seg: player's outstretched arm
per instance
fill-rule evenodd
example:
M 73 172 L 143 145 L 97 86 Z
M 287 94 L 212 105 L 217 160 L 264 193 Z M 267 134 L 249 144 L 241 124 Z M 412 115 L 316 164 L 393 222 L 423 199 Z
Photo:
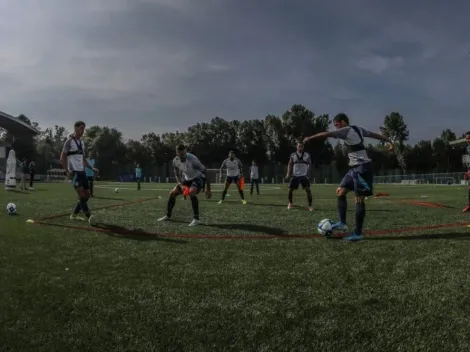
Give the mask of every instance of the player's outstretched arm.
M 305 143 L 312 140 L 326 139 L 327 138 L 334 137 L 333 133 L 331 132 L 322 132 L 317 134 L 304 138 L 303 143 Z
M 384 135 L 373 132 L 363 129 L 362 130 L 363 136 L 368 138 L 372 138 L 374 139 L 383 141 L 389 143 L 389 149 L 392 150 L 394 149 L 393 142 L 390 138 Z

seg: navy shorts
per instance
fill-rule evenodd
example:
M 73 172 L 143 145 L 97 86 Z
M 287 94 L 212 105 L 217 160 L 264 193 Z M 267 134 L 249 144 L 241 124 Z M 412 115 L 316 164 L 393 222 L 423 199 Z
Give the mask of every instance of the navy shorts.
M 198 194 L 203 188 L 204 190 L 204 180 L 201 178 L 195 178 L 197 179 L 189 180 L 184 180 L 182 184 L 184 186 L 185 186 L 189 188 L 196 188 Z
M 372 163 L 368 163 L 352 167 L 344 177 L 339 186 L 350 191 L 354 191 L 356 196 L 371 196 L 373 193 L 373 170 Z
M 307 176 L 293 176 L 290 181 L 288 189 L 296 190 L 300 187 L 298 186 L 301 185 L 303 189 L 309 188 L 310 186 L 310 182 Z
M 73 171 L 72 174 L 72 184 L 75 189 L 83 187 L 86 191 L 87 190 L 89 189 L 89 182 L 88 177 L 87 177 L 85 172 L 75 171 Z
M 238 183 L 240 180 L 240 176 L 227 176 L 225 182 L 229 184 L 234 183 Z

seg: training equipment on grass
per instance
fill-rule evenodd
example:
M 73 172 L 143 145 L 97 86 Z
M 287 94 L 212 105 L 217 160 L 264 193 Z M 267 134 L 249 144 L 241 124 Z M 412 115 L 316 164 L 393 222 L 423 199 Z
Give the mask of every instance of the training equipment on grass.
M 12 191 L 10 190 L 16 189 L 16 154 L 14 150 L 12 149 L 9 153 L 7 160 L 6 166 L 5 183 L 5 190 L 8 191 Z
M 16 205 L 13 203 L 9 203 L 6 207 L 7 212 L 11 215 L 15 214 L 16 212 Z
M 115 188 L 114 191 L 115 193 L 119 193 L 119 189 L 117 188 Z
M 320 221 L 317 227 L 318 231 L 318 233 L 324 236 L 329 236 L 332 234 L 333 228 L 333 222 L 329 219 L 324 219 Z

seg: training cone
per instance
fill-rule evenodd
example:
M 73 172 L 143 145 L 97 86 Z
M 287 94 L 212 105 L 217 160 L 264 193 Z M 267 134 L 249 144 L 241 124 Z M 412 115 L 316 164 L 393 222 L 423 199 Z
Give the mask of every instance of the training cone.
M 29 219 L 25 222 L 28 223 L 34 223 L 34 220 L 30 219 Z

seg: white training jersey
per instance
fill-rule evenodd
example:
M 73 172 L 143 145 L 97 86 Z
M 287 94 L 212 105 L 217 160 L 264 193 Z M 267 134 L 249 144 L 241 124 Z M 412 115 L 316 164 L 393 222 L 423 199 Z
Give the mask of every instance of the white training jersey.
M 308 171 L 309 167 L 311 164 L 311 159 L 309 153 L 305 152 L 300 153 L 294 152 L 296 153 L 292 153 L 290 159 L 293 164 L 293 176 L 308 176 Z
M 74 138 L 75 137 L 69 137 L 64 144 L 62 152 L 67 155 L 67 160 L 68 170 L 72 172 L 74 171 L 79 172 L 85 172 L 84 158 L 84 154 L 85 146 L 83 140 Z
M 192 154 L 188 153 L 185 161 L 181 161 L 180 157 L 176 156 L 173 160 L 173 168 L 176 175 L 182 175 L 185 181 L 190 181 L 197 178 L 202 178 L 205 168 L 202 164 L 197 157 Z
M 252 165 L 250 168 L 250 179 L 259 179 L 259 173 L 258 166 L 256 165 Z
M 226 168 L 227 172 L 227 177 L 235 177 L 240 176 L 240 170 L 243 167 L 241 162 L 238 158 L 234 158 L 232 161 L 230 158 L 228 158 L 224 160 L 220 169 Z

